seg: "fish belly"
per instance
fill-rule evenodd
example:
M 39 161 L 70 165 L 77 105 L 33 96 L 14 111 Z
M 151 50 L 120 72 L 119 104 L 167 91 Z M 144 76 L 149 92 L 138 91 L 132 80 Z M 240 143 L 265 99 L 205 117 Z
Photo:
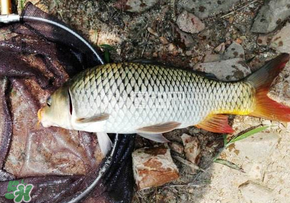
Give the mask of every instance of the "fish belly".
M 99 131 L 111 133 L 136 133 L 138 128 L 175 121 L 181 124 L 178 128 L 182 128 L 198 124 L 210 114 L 225 113 L 244 114 L 251 110 L 253 104 L 251 96 L 252 92 L 251 85 L 242 83 L 231 83 L 219 82 L 205 78 L 190 71 L 159 66 L 128 63 L 122 63 L 118 64 L 109 64 L 89 70 L 80 74 L 72 80 L 70 87 L 75 118 L 86 118 L 95 116 L 104 113 L 109 114 L 108 120 L 93 124 L 87 124 L 84 130 L 91 131 Z

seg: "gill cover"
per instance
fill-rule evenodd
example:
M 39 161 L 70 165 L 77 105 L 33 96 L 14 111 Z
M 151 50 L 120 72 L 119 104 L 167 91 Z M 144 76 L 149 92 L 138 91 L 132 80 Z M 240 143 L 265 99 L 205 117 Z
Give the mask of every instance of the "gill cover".
M 42 124 L 44 127 L 55 126 L 71 129 L 71 117 L 73 109 L 70 95 L 68 86 L 66 85 L 63 86 L 56 91 L 47 99 L 47 103 L 45 107 L 39 110 L 38 115 L 39 120 Z

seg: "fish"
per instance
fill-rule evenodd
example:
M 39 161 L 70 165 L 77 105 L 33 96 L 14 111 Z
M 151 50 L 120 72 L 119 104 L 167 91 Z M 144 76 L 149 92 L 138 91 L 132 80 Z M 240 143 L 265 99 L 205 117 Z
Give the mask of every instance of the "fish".
M 197 72 L 187 69 L 169 67 L 158 65 L 126 62 L 101 65 L 84 71 L 80 73 L 68 81 L 48 98 L 46 105 L 38 111 L 38 118 L 44 127 L 55 126 L 68 129 L 100 133 L 99 139 L 103 139 L 103 151 L 107 153 L 112 144 L 104 134 L 110 133 L 129 134 L 137 134 L 159 142 L 168 142 L 161 134 L 177 129 L 193 126 L 215 133 L 233 133 L 234 131 L 228 122 L 228 115 L 245 115 L 286 122 L 290 122 L 290 108 L 269 98 L 267 94 L 273 81 L 283 69 L 290 58 L 289 54 L 283 53 L 268 62 L 260 69 L 240 81 L 231 82 L 219 81 L 212 78 L 205 77 Z

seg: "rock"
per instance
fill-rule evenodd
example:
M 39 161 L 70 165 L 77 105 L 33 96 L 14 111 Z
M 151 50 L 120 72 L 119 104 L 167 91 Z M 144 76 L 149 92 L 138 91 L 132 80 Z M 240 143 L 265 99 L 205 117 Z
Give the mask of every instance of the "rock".
M 225 81 L 235 81 L 241 79 L 245 77 L 251 73 L 250 68 L 245 64 L 243 59 L 237 58 L 233 58 L 235 59 L 230 59 L 221 61 L 213 62 L 200 63 L 196 65 L 195 64 L 194 70 L 214 74 L 217 78 L 217 79 Z
M 177 17 L 177 21 L 176 22 L 178 26 L 182 31 L 193 34 L 198 33 L 203 30 L 204 30 L 205 26 L 203 22 L 201 21 L 194 15 L 193 14 L 186 11 L 184 11 Z
M 159 37 L 160 42 L 164 45 L 168 44 L 169 43 L 167 39 L 165 37 L 161 36 L 162 37 Z
M 172 24 L 172 28 L 175 36 L 175 44 L 182 49 L 187 49 L 185 48 L 190 47 L 194 45 L 194 41 L 192 36 L 191 35 L 191 34 L 186 33 L 180 30 L 177 25 Z
M 243 58 L 244 60 L 245 54 L 243 47 L 239 44 L 235 42 L 233 42 L 226 50 L 222 58 L 226 60 L 227 59 L 239 58 Z
M 189 135 L 185 134 L 184 133 L 181 137 L 183 144 L 185 148 L 184 149 L 185 155 L 187 159 L 188 160 L 193 163 L 197 165 L 199 163 L 200 159 L 200 151 L 201 153 L 200 143 L 197 137 L 193 137 Z
M 280 138 L 276 133 L 262 133 L 262 132 L 254 135 L 238 142 L 235 142 L 235 149 L 239 151 L 239 156 L 244 158 L 248 160 L 255 161 L 253 162 L 257 163 L 260 161 L 264 161 L 268 156 L 270 156 L 273 151 L 278 143 Z
M 272 191 L 268 188 L 263 186 L 249 181 L 239 186 L 239 189 L 243 198 L 245 203 L 273 203 L 274 201 L 271 192 Z
M 290 106 L 290 64 L 288 61 L 285 68 L 279 75 L 272 86 L 268 94 L 269 97 L 276 101 L 285 105 Z
M 290 4 L 289 0 L 267 0 L 269 1 L 265 1 L 265 4 L 260 8 L 259 12 L 254 21 L 251 31 L 255 33 L 267 33 L 271 32 L 283 21 L 288 17 L 290 16 Z
M 268 46 L 271 40 L 272 39 L 268 36 L 270 35 L 259 35 L 258 39 L 257 40 L 258 45 L 263 46 Z
M 179 1 L 178 2 L 178 6 L 188 11 L 192 12 L 198 17 L 201 19 L 208 18 L 206 17 L 214 16 L 220 13 L 226 12 L 233 8 L 234 5 L 240 1 L 238 0 L 205 0 L 201 1 L 195 0 L 181 0 Z
M 224 42 L 222 43 L 215 48 L 214 50 L 216 53 L 223 54 L 225 50 L 226 45 Z
M 214 62 L 222 60 L 222 55 L 218 54 L 207 53 L 204 58 L 204 63 L 210 62 Z
M 170 142 L 169 145 L 170 149 L 180 154 L 183 154 L 184 148 L 182 145 L 176 142 Z
M 285 26 L 272 38 L 270 46 L 274 49 L 282 53 L 290 53 L 290 23 L 287 23 L 286 26 Z M 289 4 L 290 6 L 290 1 Z
M 133 160 L 133 166 L 134 176 L 138 189 L 140 190 L 148 188 L 160 186 L 171 181 L 176 180 L 179 176 L 178 168 L 174 163 L 171 157 L 169 149 L 163 146 L 158 147 L 150 148 L 145 148 L 139 149 L 133 152 L 132 156 Z
M 158 1 L 159 0 L 118 0 L 114 5 L 116 8 L 130 12 L 135 12 L 139 13 L 144 11 L 147 10 L 155 5 Z
M 206 53 L 204 60 L 204 62 L 212 62 L 224 60 L 238 58 L 244 59 L 245 57 L 245 53 L 243 47 L 239 44 L 240 43 L 234 42 L 225 50 L 225 43 L 222 43 L 214 49 L 215 53 L 220 53 L 218 54 Z

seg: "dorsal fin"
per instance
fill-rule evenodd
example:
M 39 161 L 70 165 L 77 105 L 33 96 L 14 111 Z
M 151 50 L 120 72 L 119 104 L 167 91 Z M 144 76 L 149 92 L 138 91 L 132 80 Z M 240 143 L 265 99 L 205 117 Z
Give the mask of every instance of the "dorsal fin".
M 234 131 L 230 125 L 229 127 L 228 121 L 228 117 L 227 115 L 217 114 L 212 114 L 208 116 L 207 116 L 202 122 L 196 125 L 196 127 L 201 128 L 208 131 L 216 133 L 233 133 Z

